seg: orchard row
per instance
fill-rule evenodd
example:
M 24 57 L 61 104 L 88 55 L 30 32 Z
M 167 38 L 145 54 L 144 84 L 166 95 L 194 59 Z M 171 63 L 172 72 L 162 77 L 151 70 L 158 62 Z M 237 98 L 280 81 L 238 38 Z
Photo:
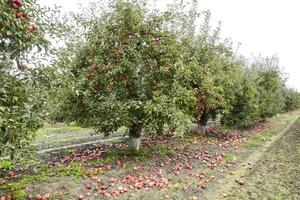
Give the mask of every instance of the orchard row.
M 13 70 L 14 63 L 20 56 L 11 57 L 1 63 L 1 72 L 12 79 L 12 83 L 1 82 L 0 101 L 0 133 L 6 137 L 0 141 L 2 152 L 14 154 L 28 144 L 34 131 L 41 126 L 43 120 L 62 121 L 72 121 L 84 126 L 93 127 L 99 133 L 109 134 L 121 127 L 126 127 L 131 140 L 130 147 L 139 148 L 139 140 L 143 134 L 162 134 L 167 131 L 175 135 L 181 135 L 189 131 L 191 122 L 198 126 L 198 131 L 204 131 L 209 119 L 218 120 L 225 126 L 244 128 L 279 113 L 299 108 L 300 102 L 299 93 L 285 86 L 285 77 L 281 71 L 278 57 L 258 57 L 247 59 L 240 56 L 230 39 L 222 39 L 219 26 L 213 29 L 210 23 L 211 16 L 209 12 L 199 12 L 196 0 L 185 3 L 172 3 L 163 11 L 155 9 L 144 1 L 121 1 L 106 2 L 105 6 L 95 4 L 85 9 L 83 13 L 62 18 L 45 17 L 45 10 L 29 8 L 44 23 L 35 23 L 34 31 L 30 29 L 32 39 L 20 42 L 26 46 L 16 46 L 26 33 L 19 30 L 9 30 L 11 37 L 1 37 L 1 52 L 13 55 L 17 52 L 26 58 L 26 52 L 34 50 L 34 46 L 41 48 L 39 43 L 50 46 L 45 40 L 46 35 L 53 34 L 51 41 L 59 45 L 51 45 L 51 63 L 44 67 L 26 68 L 21 77 L 6 73 Z M 7 8 L 11 15 L 1 15 L 1 20 L 6 20 L 12 23 L 24 16 L 25 10 L 14 12 L 21 7 L 15 0 L 8 4 L 1 0 L 1 4 L 13 7 Z M 1 36 L 3 31 L 12 26 L 5 26 L 1 23 Z M 36 60 L 35 64 L 42 64 Z

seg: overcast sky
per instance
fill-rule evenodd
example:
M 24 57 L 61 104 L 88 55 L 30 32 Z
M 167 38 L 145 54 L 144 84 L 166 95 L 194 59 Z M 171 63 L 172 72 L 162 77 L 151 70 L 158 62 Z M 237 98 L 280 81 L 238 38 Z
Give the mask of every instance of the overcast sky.
M 300 0 L 199 0 L 199 10 L 211 9 L 212 15 L 212 19 L 215 21 L 222 21 L 222 35 L 225 37 L 230 37 L 236 43 L 241 42 L 240 52 L 247 57 L 251 57 L 251 54 L 257 55 L 260 53 L 264 56 L 269 56 L 276 54 L 279 56 L 281 65 L 284 69 L 284 72 L 289 75 L 288 85 L 297 88 L 300 92 L 300 11 Z M 78 11 L 78 3 L 85 5 L 94 0 L 45 0 L 40 2 L 49 5 L 57 5 L 62 6 L 62 10 L 66 12 L 73 11 Z M 161 5 L 170 0 L 156 0 L 158 1 Z

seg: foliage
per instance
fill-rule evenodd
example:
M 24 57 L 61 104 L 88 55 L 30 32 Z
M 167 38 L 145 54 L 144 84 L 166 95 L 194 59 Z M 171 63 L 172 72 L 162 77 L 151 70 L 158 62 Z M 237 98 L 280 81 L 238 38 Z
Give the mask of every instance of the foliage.
M 176 0 L 163 11 L 155 10 L 145 1 L 105 1 L 103 5 L 93 3 L 80 14 L 71 14 L 60 21 L 54 18 L 55 12 L 41 8 L 35 1 L 27 1 L 18 5 L 17 0 L 11 2 L 1 1 L 1 71 L 0 115 L 2 140 L 1 145 L 2 153 L 15 153 L 16 149 L 20 149 L 29 144 L 35 130 L 42 125 L 44 114 L 41 108 L 46 108 L 48 119 L 56 121 L 75 121 L 82 126 L 94 127 L 99 132 L 110 133 L 123 126 L 127 127 L 131 136 L 140 137 L 142 130 L 146 133 L 160 133 L 167 128 L 175 134 L 183 134 L 191 120 L 199 125 L 205 126 L 209 118 L 221 120 L 223 124 L 238 127 L 244 127 L 286 110 L 297 108 L 297 94 L 285 88 L 277 57 L 258 57 L 249 63 L 239 58 L 233 47 L 233 43 L 228 39 L 221 39 L 221 26 L 212 29 L 210 11 L 198 12 L 197 1 L 181 2 Z M 41 66 L 43 62 L 36 55 L 45 55 L 49 43 L 45 37 L 61 32 L 62 38 L 54 38 L 58 48 L 50 66 L 46 68 Z M 32 53 L 36 58 L 32 59 Z
M 193 120 L 199 125 L 205 126 L 209 118 L 215 118 L 226 110 L 227 102 L 224 98 L 226 88 L 233 86 L 233 80 L 236 75 L 236 71 L 241 67 L 237 64 L 233 49 L 232 42 L 228 39 L 222 40 L 220 36 L 221 24 L 219 24 L 214 30 L 211 26 L 211 15 L 209 11 L 199 12 L 197 10 L 197 1 L 192 1 L 190 7 L 183 2 L 174 4 L 170 6 L 169 11 L 174 18 L 172 24 L 175 32 L 180 40 L 182 54 L 186 65 L 186 68 L 181 80 L 183 84 L 194 92 L 197 99 L 196 109 L 193 114 L 195 119 Z M 199 21 L 203 21 L 200 25 Z
M 246 127 L 251 125 L 256 122 L 265 120 L 267 117 L 271 117 L 283 111 L 286 104 L 287 98 L 284 94 L 284 91 L 289 91 L 284 86 L 285 81 L 280 70 L 278 57 L 274 56 L 270 57 L 260 57 L 254 58 L 252 62 L 248 62 L 245 60 L 241 59 L 240 65 L 243 69 L 238 74 L 238 78 L 233 88 L 229 88 L 228 93 L 229 91 L 231 97 L 230 109 L 225 112 L 221 119 L 222 123 L 228 126 L 241 127 Z M 224 98 L 228 98 L 227 94 Z
M 284 80 L 279 69 L 279 62 L 276 56 L 263 58 L 259 57 L 250 63 L 239 58 L 230 39 L 221 40 L 220 25 L 213 29 L 210 22 L 211 16 L 209 11 L 197 12 L 197 1 L 182 2 L 175 1 L 163 12 L 153 9 L 144 1 L 121 1 L 113 2 L 109 1 L 102 5 L 93 4 L 81 14 L 69 16 L 71 20 L 65 25 L 65 47 L 60 50 L 53 65 L 58 66 L 55 83 L 58 89 L 54 96 L 59 96 L 53 101 L 56 106 L 51 115 L 52 119 L 59 120 L 75 121 L 82 126 L 92 126 L 99 132 L 109 133 L 121 126 L 127 127 L 132 136 L 134 131 L 141 132 L 142 128 L 146 132 L 162 132 L 166 127 L 176 133 L 183 133 L 190 119 L 200 125 L 206 125 L 209 118 L 216 119 L 220 118 L 224 124 L 237 127 L 245 127 L 282 111 L 284 107 Z M 64 102 L 60 99 L 65 96 Z
M 40 64 L 38 54 L 44 54 L 49 43 L 45 37 L 46 33 L 50 35 L 48 24 L 54 12 L 42 8 L 34 0 L 23 2 L 19 0 L 9 1 L 1 0 L 0 5 L 0 70 L 0 155 L 8 154 L 13 158 L 16 153 L 28 145 L 33 136 L 33 132 L 42 125 L 42 117 L 41 108 L 43 104 L 42 100 L 36 90 L 32 87 L 35 81 L 36 76 L 31 72 L 30 65 L 33 66 L 37 63 Z M 31 54 L 36 54 L 33 59 Z
M 257 77 L 255 81 L 257 85 L 259 92 L 259 102 L 260 118 L 263 119 L 274 116 L 274 115 L 283 111 L 284 103 L 283 88 L 284 90 L 284 80 L 282 77 L 279 67 L 279 61 L 278 57 L 275 56 L 271 57 L 261 58 L 257 57 L 252 65 L 252 73 L 255 73 Z
M 294 89 L 290 88 L 285 88 L 284 91 L 285 104 L 284 109 L 285 111 L 289 111 L 293 110 L 298 109 L 300 108 L 300 93 Z
M 193 92 L 182 86 L 178 80 L 184 67 L 180 52 L 180 47 L 176 41 L 176 36 L 167 28 L 168 14 L 159 12 L 155 13 L 148 10 L 140 3 L 118 1 L 110 6 L 107 11 L 103 11 L 101 16 L 92 18 L 87 28 L 88 32 L 83 32 L 85 37 L 84 42 L 76 52 L 75 57 L 69 66 L 71 75 L 74 79 L 72 92 L 69 92 L 67 104 L 71 113 L 71 118 L 84 125 L 92 125 L 97 131 L 108 133 L 116 130 L 120 127 L 124 126 L 129 128 L 129 134 L 134 137 L 140 137 L 142 128 L 147 132 L 161 132 L 166 125 L 179 133 L 184 132 L 189 120 L 187 113 L 193 110 L 192 106 L 195 101 Z
M 259 102 L 258 95 L 259 97 L 259 92 L 255 82 L 254 76 L 249 69 L 246 68 L 241 70 L 233 88 L 229 88 L 231 96 L 233 93 L 233 97 L 231 100 L 231 104 L 227 112 L 222 115 L 221 120 L 222 124 L 229 126 L 238 127 L 246 127 L 260 120 Z
M 0 111 L 1 137 L 1 154 L 9 152 L 12 158 L 15 153 L 20 149 L 26 146 L 28 146 L 29 142 L 32 138 L 32 132 L 38 129 L 42 124 L 42 119 L 39 112 L 41 108 L 39 104 L 35 103 L 33 95 L 27 92 L 30 91 L 22 84 L 27 83 L 16 78 L 12 76 L 7 77 L 9 78 L 4 79 L 5 83 L 1 89 L 0 96 L 1 96 L 0 101 L 1 107 Z
M 13 162 L 9 161 L 0 161 L 0 169 L 6 171 L 4 170 L 9 170 L 11 168 L 15 166 L 15 164 Z

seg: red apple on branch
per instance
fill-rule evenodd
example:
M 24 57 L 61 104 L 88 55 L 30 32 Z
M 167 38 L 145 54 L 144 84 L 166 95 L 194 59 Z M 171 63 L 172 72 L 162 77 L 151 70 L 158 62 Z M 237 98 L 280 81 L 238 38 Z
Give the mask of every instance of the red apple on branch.
M 23 16 L 25 14 L 22 12 L 18 12 L 17 14 L 16 12 L 16 17 L 19 18 Z
M 13 4 L 14 3 L 21 7 L 23 3 L 22 0 L 13 0 Z
M 13 8 L 17 9 L 22 6 L 23 3 L 22 0 L 13 0 L 12 3 Z
M 32 24 L 29 28 L 30 32 L 32 32 L 38 29 L 38 26 L 36 24 Z
M 12 2 L 12 6 L 14 9 L 18 9 L 19 7 L 17 4 L 13 3 Z

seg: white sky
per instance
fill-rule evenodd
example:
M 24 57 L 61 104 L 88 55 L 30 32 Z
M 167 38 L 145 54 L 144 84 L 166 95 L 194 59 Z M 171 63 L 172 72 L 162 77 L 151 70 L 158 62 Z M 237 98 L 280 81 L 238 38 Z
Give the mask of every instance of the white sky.
M 248 58 L 252 54 L 257 55 L 260 53 L 264 56 L 270 56 L 276 53 L 280 58 L 281 67 L 283 67 L 289 78 L 288 85 L 297 88 L 300 92 L 300 11 L 300 0 L 199 0 L 199 9 L 201 10 L 210 9 L 212 13 L 212 19 L 215 21 L 222 21 L 222 32 L 224 37 L 230 37 L 235 42 L 241 42 L 240 52 Z M 62 6 L 62 10 L 66 12 L 79 10 L 77 4 L 81 3 L 86 6 L 91 0 L 44 0 L 43 3 L 50 5 L 57 5 Z M 171 0 L 156 0 L 160 4 L 164 4 Z

